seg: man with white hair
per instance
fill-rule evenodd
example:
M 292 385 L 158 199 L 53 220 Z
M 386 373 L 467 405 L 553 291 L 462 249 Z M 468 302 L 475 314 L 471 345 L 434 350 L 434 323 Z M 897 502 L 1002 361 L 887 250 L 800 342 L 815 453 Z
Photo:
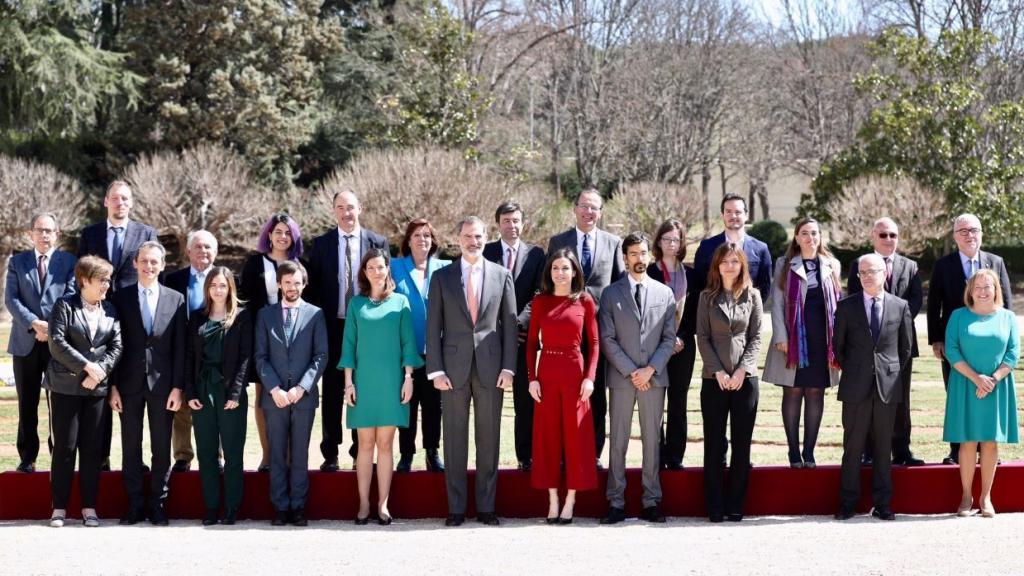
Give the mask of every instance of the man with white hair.
M 890 217 L 882 217 L 874 222 L 871 232 L 871 239 L 875 254 L 882 258 L 886 269 L 885 292 L 908 302 L 911 319 L 916 318 L 923 305 L 923 289 L 918 266 L 916 262 L 897 253 L 899 241 L 899 230 L 897 225 Z M 910 447 L 911 437 L 910 389 L 913 357 L 919 356 L 916 331 L 912 325 L 913 336 L 911 358 L 906 364 L 901 374 L 903 395 L 897 406 L 892 442 L 892 459 L 894 465 L 917 466 L 923 465 L 924 461 L 914 456 Z M 852 261 L 849 272 L 847 295 L 863 290 L 858 273 L 859 259 Z M 873 444 L 869 437 L 863 458 L 864 465 L 871 465 L 873 458 Z
M 927 304 L 928 338 L 935 356 L 941 360 L 944 383 L 948 386 L 948 379 L 951 367 L 945 356 L 944 346 L 946 326 L 953 311 L 964 306 L 964 293 L 967 280 L 980 269 L 992 269 L 999 277 L 1005 308 L 1012 309 L 1009 277 L 1003 260 L 998 256 L 981 250 L 983 230 L 979 219 L 974 214 L 962 214 L 954 219 L 953 234 L 958 250 L 937 260 L 932 272 Z M 943 459 L 943 464 L 958 464 L 959 444 L 951 443 L 949 455 Z
M 167 275 L 164 282 L 167 287 L 180 293 L 185 299 L 187 317 L 205 307 L 205 296 L 204 287 L 207 274 L 212 268 L 218 252 L 218 241 L 212 233 L 206 230 L 196 230 L 189 233 L 186 245 L 189 265 Z M 172 439 L 174 464 L 172 468 L 172 472 L 182 472 L 190 469 L 194 454 L 191 437 L 192 431 L 192 419 L 191 410 L 186 402 L 175 414 Z

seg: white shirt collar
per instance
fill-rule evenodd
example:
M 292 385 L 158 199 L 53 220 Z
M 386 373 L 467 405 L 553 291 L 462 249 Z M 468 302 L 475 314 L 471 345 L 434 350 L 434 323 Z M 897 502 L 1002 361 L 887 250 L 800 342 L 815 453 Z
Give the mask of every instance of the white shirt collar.
M 461 266 L 464 273 L 466 270 L 472 268 L 476 270 L 482 270 L 483 263 L 483 259 L 478 259 L 475 264 L 471 264 L 464 257 L 460 258 Z
M 35 255 L 35 259 L 37 263 L 41 255 L 45 255 L 49 263 L 52 259 L 53 254 L 56 250 L 56 247 L 53 247 L 45 253 L 41 253 L 34 248 L 33 251 Z
M 115 227 L 119 227 L 125 230 L 126 230 L 130 221 L 130 219 L 126 219 L 124 224 L 120 226 L 115 226 L 117 225 L 113 224 L 108 218 L 106 222 L 108 231 L 113 228 Z
M 870 304 L 874 297 L 870 296 L 866 291 L 862 291 L 863 299 L 866 305 L 870 305 Z M 877 297 L 884 303 L 885 297 L 885 291 L 883 290 Z
M 152 287 L 147 288 L 151 291 L 153 296 L 159 295 L 159 290 L 160 284 L 159 282 L 155 282 Z M 139 281 L 138 288 L 140 297 L 145 297 L 144 290 L 148 289 Z
M 577 240 L 580 240 L 584 236 L 589 236 L 592 238 L 594 238 L 598 229 L 596 226 L 592 231 L 588 232 L 583 231 L 576 226 L 575 229 L 577 236 Z
M 502 252 L 503 256 L 507 253 L 509 249 L 512 249 L 514 253 L 517 253 L 520 245 L 522 241 L 517 241 L 515 245 L 511 245 L 507 244 L 503 238 L 500 241 L 502 248 Z
M 213 267 L 212 264 L 205 269 L 201 271 L 196 270 L 195 268 L 190 266 L 190 274 L 197 277 L 201 275 L 204 276 L 208 274 Z
M 361 235 L 361 227 L 357 224 L 351 233 L 346 232 L 339 226 L 337 227 L 339 235 L 339 238 L 343 238 L 348 235 L 356 239 L 359 239 Z
M 646 288 L 648 284 L 649 278 L 648 274 L 644 274 L 642 278 L 639 282 L 634 279 L 633 275 L 627 273 L 627 277 L 629 281 L 630 287 L 631 292 L 634 292 L 638 284 L 642 285 Z
M 894 261 L 896 254 L 894 251 L 891 255 L 887 256 L 886 256 L 876 251 L 874 253 L 884 260 L 888 258 L 890 261 Z
M 291 308 L 298 309 L 303 302 L 302 298 L 296 301 L 295 305 L 290 305 L 282 296 L 280 303 L 283 309 L 287 308 Z
M 969 261 L 976 261 L 980 266 L 980 251 L 976 252 L 973 258 L 969 257 L 961 251 L 958 251 L 962 264 L 966 264 Z

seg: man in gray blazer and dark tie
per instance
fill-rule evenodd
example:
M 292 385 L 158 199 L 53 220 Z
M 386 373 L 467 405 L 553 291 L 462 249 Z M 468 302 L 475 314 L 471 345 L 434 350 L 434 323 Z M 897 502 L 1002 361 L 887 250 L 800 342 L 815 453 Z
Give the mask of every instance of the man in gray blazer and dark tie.
M 285 261 L 277 267 L 278 283 L 283 298 L 277 304 L 263 308 L 258 314 L 255 344 L 255 363 L 263 383 L 263 395 L 259 400 L 265 413 L 270 451 L 270 497 L 275 510 L 272 526 L 282 526 L 288 523 L 298 526 L 306 526 L 305 504 L 308 491 L 308 451 L 313 423 L 319 399 L 317 384 L 324 372 L 328 354 L 327 328 L 324 313 L 318 308 L 303 301 L 300 297 L 307 280 L 306 272 L 300 263 Z
M 515 291 L 512 275 L 505 267 L 483 259 L 485 223 L 472 215 L 460 222 L 457 228 L 462 257 L 433 275 L 429 288 L 426 343 L 427 376 L 441 392 L 445 475 L 449 513 L 445 526 L 459 526 L 464 522 L 467 503 L 467 469 L 470 400 L 474 407 L 474 424 L 476 448 L 476 493 L 477 521 L 489 525 L 500 524 L 495 512 L 495 503 L 503 393 L 512 389 L 517 349 L 517 325 Z
M 598 315 L 602 354 L 608 363 L 606 378 L 610 396 L 610 462 L 606 493 L 610 507 L 608 514 L 601 520 L 601 524 L 615 524 L 625 519 L 625 458 L 631 430 L 634 407 L 638 406 L 642 446 L 643 511 L 640 518 L 659 523 L 666 521 L 659 505 L 661 500 L 659 438 L 664 412 L 664 404 L 668 382 L 666 367 L 675 345 L 675 299 L 671 289 L 647 276 L 646 270 L 650 260 L 648 238 L 643 233 L 635 232 L 627 235 L 622 244 L 628 274 L 603 291 Z
M 599 307 L 604 289 L 620 278 L 624 269 L 622 258 L 622 241 L 619 237 L 598 228 L 604 201 L 596 189 L 587 189 L 580 194 L 574 206 L 576 227 L 551 237 L 546 254 L 563 247 L 574 250 L 581 264 L 585 280 L 585 288 Z M 607 397 L 605 391 L 605 361 L 603 355 L 599 360 L 593 394 L 591 398 L 591 410 L 594 421 L 597 464 L 599 469 L 606 436 Z
M 5 304 L 12 317 L 11 329 L 7 351 L 13 357 L 13 369 L 18 400 L 18 426 L 16 443 L 20 461 L 16 470 L 27 473 L 35 471 L 35 463 L 39 452 L 38 411 L 42 379 L 50 359 L 48 344 L 49 329 L 47 320 L 54 304 L 58 299 L 76 291 L 74 272 L 76 258 L 69 253 L 57 250 L 60 234 L 57 218 L 53 213 L 45 212 L 34 215 L 28 233 L 34 249 L 15 254 L 9 261 L 6 277 Z
M 908 302 L 885 292 L 886 267 L 884 259 L 876 253 L 859 257 L 858 275 L 863 291 L 855 293 L 839 302 L 836 309 L 833 341 L 836 358 L 842 370 L 837 397 L 842 403 L 842 420 L 844 431 L 840 499 L 840 509 L 834 516 L 839 521 L 853 517 L 860 490 L 861 458 L 868 435 L 872 434 L 876 458 L 873 464 L 873 516 L 883 520 L 894 520 L 895 516 L 890 507 L 892 494 L 891 459 L 883 456 L 890 453 L 897 408 L 903 397 L 904 380 L 901 375 L 910 359 L 913 334 Z

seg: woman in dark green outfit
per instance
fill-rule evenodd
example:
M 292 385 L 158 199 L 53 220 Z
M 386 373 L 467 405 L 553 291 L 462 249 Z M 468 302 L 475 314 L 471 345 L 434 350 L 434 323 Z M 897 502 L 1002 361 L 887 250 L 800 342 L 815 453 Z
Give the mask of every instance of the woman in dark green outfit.
M 348 306 L 341 359 L 338 368 L 344 369 L 348 427 L 358 431 L 358 450 L 356 461 L 359 501 L 356 524 L 367 524 L 369 517 L 369 499 L 374 448 L 377 452 L 378 524 L 391 524 L 388 499 L 393 469 L 393 441 L 397 427 L 409 425 L 409 402 L 413 393 L 412 371 L 424 363 L 416 343 L 410 306 L 405 296 L 395 291 L 395 284 L 390 273 L 390 259 L 386 250 L 372 249 L 364 253 L 358 273 L 359 295 L 353 297 Z
M 242 500 L 243 482 L 243 459 L 247 417 L 247 370 L 252 352 L 252 328 L 248 312 L 240 305 L 232 272 L 226 267 L 216 266 L 207 276 L 204 286 L 206 309 L 191 315 L 186 342 L 186 396 L 192 409 L 198 462 L 206 511 L 203 520 L 203 525 L 217 524 L 220 501 L 220 475 L 218 463 L 218 447 L 222 446 L 225 460 L 224 471 L 225 512 L 221 522 L 228 525 L 234 524 Z

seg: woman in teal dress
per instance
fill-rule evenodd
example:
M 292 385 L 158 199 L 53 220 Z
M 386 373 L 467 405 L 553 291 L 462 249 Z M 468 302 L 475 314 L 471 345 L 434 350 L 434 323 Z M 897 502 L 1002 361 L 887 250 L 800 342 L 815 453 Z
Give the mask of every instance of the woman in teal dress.
M 949 379 L 943 441 L 960 443 L 959 460 L 962 496 L 957 515 L 962 517 L 971 515 L 973 506 L 972 485 L 975 472 L 975 456 L 980 442 L 981 487 L 979 505 L 983 517 L 992 517 L 996 514 L 990 498 L 998 457 L 998 442 L 1018 443 L 1018 425 L 1013 373 L 1019 354 L 1019 341 L 1015 315 L 1004 308 L 999 280 L 994 272 L 983 268 L 968 280 L 964 297 L 966 307 L 955 310 L 951 315 L 945 334 L 945 354 L 952 368 Z
M 358 450 L 356 461 L 359 501 L 356 523 L 362 525 L 369 521 L 369 493 L 373 470 L 373 452 L 377 450 L 378 524 L 389 525 L 392 519 L 388 509 L 388 500 L 393 469 L 393 441 L 397 427 L 409 425 L 409 402 L 413 393 L 412 371 L 424 363 L 417 349 L 409 302 L 405 296 L 395 292 L 395 284 L 390 273 L 390 257 L 385 250 L 371 249 L 364 254 L 358 272 L 359 295 L 352 298 L 347 311 L 342 353 L 338 368 L 344 369 L 348 427 L 357 430 Z

